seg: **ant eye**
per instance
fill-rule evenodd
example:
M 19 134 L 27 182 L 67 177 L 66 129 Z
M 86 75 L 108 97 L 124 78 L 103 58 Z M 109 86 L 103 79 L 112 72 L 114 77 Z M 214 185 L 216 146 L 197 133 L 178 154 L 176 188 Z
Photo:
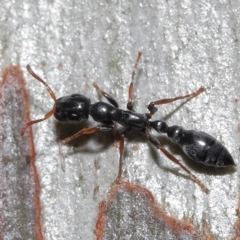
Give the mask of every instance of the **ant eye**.
M 68 120 L 71 121 L 78 121 L 79 119 L 78 115 L 73 113 L 72 113 L 68 115 Z

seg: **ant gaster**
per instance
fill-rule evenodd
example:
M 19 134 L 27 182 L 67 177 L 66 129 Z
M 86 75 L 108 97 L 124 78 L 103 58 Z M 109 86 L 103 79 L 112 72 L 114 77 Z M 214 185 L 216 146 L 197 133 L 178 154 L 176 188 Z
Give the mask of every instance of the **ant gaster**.
M 199 88 L 196 92 L 183 96 L 159 100 L 151 103 L 148 106 L 149 113 L 143 114 L 138 113 L 133 110 L 133 82 L 138 64 L 142 54 L 140 51 L 133 69 L 131 82 L 129 86 L 127 110 L 119 109 L 117 101 L 111 96 L 99 88 L 95 82 L 93 85 L 99 94 L 107 99 L 109 103 L 100 101 L 96 103 L 91 104 L 90 99 L 83 95 L 79 94 L 73 94 L 69 96 L 62 97 L 57 99 L 54 93 L 44 80 L 35 74 L 29 65 L 27 65 L 28 72 L 36 79 L 45 85 L 50 95 L 55 103 L 52 110 L 47 113 L 43 118 L 28 122 L 21 130 L 22 135 L 28 127 L 36 123 L 46 120 L 52 115 L 60 122 L 75 123 L 83 122 L 88 120 L 89 115 L 97 122 L 102 124 L 91 128 L 85 128 L 73 135 L 61 141 L 63 143 L 67 143 L 75 139 L 81 135 L 90 134 L 99 131 L 108 131 L 114 128 L 115 123 L 122 125 L 125 129 L 121 132 L 120 136 L 119 153 L 120 151 L 119 170 L 116 181 L 120 181 L 122 173 L 122 160 L 124 145 L 124 138 L 132 129 L 141 132 L 148 140 L 152 144 L 161 151 L 172 161 L 177 164 L 207 193 L 210 190 L 177 159 L 163 147 L 157 139 L 149 133 L 148 129 L 152 128 L 159 133 L 165 133 L 171 141 L 179 145 L 187 156 L 191 159 L 197 162 L 208 166 L 219 167 L 226 167 L 235 165 L 232 157 L 229 152 L 221 143 L 211 136 L 201 131 L 187 130 L 177 125 L 169 127 L 165 122 L 160 120 L 154 121 L 149 121 L 157 110 L 156 105 L 166 104 L 181 99 L 189 99 L 195 97 L 204 91 L 203 87 Z

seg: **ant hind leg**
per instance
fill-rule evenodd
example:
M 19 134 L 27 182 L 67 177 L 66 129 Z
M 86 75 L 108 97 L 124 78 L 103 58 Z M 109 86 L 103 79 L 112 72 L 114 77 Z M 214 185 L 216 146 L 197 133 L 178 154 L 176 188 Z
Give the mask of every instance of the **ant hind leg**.
M 163 99 L 152 102 L 148 105 L 148 110 L 151 112 L 147 114 L 148 116 L 148 118 L 150 118 L 154 115 L 157 110 L 157 107 L 156 109 L 155 105 L 159 105 L 171 103 L 178 100 L 182 99 L 186 99 L 186 98 L 190 99 L 195 97 L 197 96 L 205 90 L 203 87 L 200 87 L 198 90 L 190 94 L 188 94 L 184 96 L 179 96 L 179 97 Z
M 169 160 L 170 160 L 181 167 L 195 182 L 199 185 L 204 192 L 208 194 L 209 193 L 209 189 L 188 169 L 176 158 L 169 152 L 164 148 L 162 146 L 157 139 L 149 134 L 147 130 L 142 131 L 142 133 L 147 137 L 149 142 L 151 143 L 158 149 L 166 156 L 167 156 Z

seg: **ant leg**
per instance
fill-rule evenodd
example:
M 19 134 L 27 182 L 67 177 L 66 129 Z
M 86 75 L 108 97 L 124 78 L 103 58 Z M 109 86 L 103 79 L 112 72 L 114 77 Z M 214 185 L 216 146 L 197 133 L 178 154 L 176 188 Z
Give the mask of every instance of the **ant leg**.
M 108 131 L 113 129 L 113 126 L 111 125 L 107 125 L 103 126 L 99 126 L 90 128 L 85 128 L 81 130 L 75 134 L 63 140 L 61 140 L 61 143 L 67 143 L 77 138 L 82 135 L 91 134 L 97 131 Z
M 119 152 L 120 156 L 119 161 L 119 168 L 117 177 L 115 181 L 117 184 L 121 182 L 122 174 L 123 160 L 124 144 L 124 139 L 126 135 L 126 134 L 130 132 L 130 128 L 128 128 L 124 130 L 120 135 L 120 143 L 118 149 L 119 147 Z
M 131 84 L 130 82 L 128 93 L 128 98 L 127 109 L 131 111 L 133 110 L 133 99 L 132 101 L 133 97 L 133 81 L 135 77 L 136 70 L 142 54 L 142 52 L 139 52 L 132 72 Z
M 170 160 L 176 164 L 178 164 L 193 180 L 201 187 L 204 192 L 208 194 L 209 193 L 209 189 L 193 174 L 192 174 L 190 170 L 186 168 L 183 164 L 170 153 L 164 148 L 161 145 L 157 139 L 149 134 L 148 131 L 144 130 L 145 131 L 141 131 L 148 139 L 152 144 L 166 155 Z
M 119 152 L 120 156 L 119 161 L 119 166 L 118 173 L 117 177 L 115 181 L 116 183 L 120 183 L 121 182 L 122 174 L 122 168 L 123 164 L 122 162 L 123 158 L 124 146 L 124 137 L 121 136 L 120 139 L 120 143 L 118 149 L 119 147 Z
M 129 110 L 133 110 L 133 100 L 132 102 L 133 94 L 133 82 L 135 75 L 136 70 L 140 59 L 142 54 L 140 51 L 138 54 L 138 56 L 134 66 L 132 74 L 132 78 L 131 82 L 129 86 L 128 94 L 128 98 L 127 109 Z M 93 86 L 101 96 L 105 97 L 114 107 L 119 108 L 117 101 L 110 95 L 104 91 L 103 91 L 94 81 Z
M 182 99 L 189 98 L 189 99 L 197 96 L 205 90 L 203 87 L 200 87 L 197 91 L 187 95 L 183 96 L 176 97 L 174 98 L 170 98 L 158 100 L 154 102 L 151 102 L 148 106 L 148 110 L 151 112 L 147 114 L 148 118 L 150 118 L 154 115 L 157 110 L 158 109 L 154 106 L 156 105 L 160 105 L 174 102 L 175 101 Z
M 113 129 L 113 126 L 109 125 L 104 125 L 106 126 L 99 126 L 91 128 L 85 128 L 81 130 L 75 134 L 63 140 L 58 140 L 59 151 L 60 155 L 61 163 L 62 170 L 65 171 L 65 163 L 63 155 L 62 147 L 62 143 L 67 143 L 77 138 L 82 135 L 91 134 L 97 131 L 108 131 Z
M 99 94 L 104 97 L 109 101 L 107 102 L 110 102 L 114 107 L 119 108 L 117 101 L 110 95 L 101 89 L 100 88 L 94 81 L 93 86 L 97 91 L 98 93 Z

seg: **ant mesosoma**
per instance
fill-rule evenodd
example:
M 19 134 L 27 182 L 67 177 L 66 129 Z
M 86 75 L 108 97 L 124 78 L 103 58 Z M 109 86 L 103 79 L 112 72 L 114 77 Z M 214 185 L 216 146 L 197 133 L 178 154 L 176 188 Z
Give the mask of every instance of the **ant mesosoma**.
M 148 106 L 149 113 L 144 114 L 138 113 L 133 110 L 133 83 L 137 67 L 142 54 L 140 51 L 133 69 L 131 81 L 129 86 L 127 110 L 119 109 L 117 101 L 111 96 L 104 91 L 95 83 L 93 85 L 99 94 L 107 99 L 109 103 L 100 101 L 96 103 L 91 104 L 90 99 L 83 95 L 79 94 L 73 94 L 69 96 L 65 96 L 57 99 L 54 93 L 45 81 L 35 74 L 29 65 L 27 65 L 28 72 L 37 80 L 44 84 L 55 103 L 52 110 L 47 113 L 43 118 L 28 122 L 21 130 L 22 135 L 27 128 L 36 123 L 46 120 L 52 115 L 60 122 L 77 123 L 88 120 L 89 115 L 97 122 L 102 124 L 98 126 L 89 128 L 85 128 L 73 135 L 61 141 L 63 143 L 67 143 L 77 138 L 82 135 L 91 134 L 97 131 L 109 131 L 114 129 L 115 122 L 126 128 L 120 134 L 120 139 L 119 150 L 120 154 L 118 175 L 116 181 L 120 181 L 122 173 L 122 159 L 124 147 L 124 138 L 132 129 L 141 132 L 148 140 L 152 144 L 161 151 L 172 161 L 177 164 L 207 193 L 209 192 L 208 188 L 177 159 L 162 146 L 156 137 L 150 135 L 148 129 L 152 128 L 159 133 L 165 133 L 171 141 L 179 145 L 187 156 L 191 159 L 197 162 L 208 166 L 219 167 L 225 167 L 235 165 L 232 157 L 229 152 L 221 143 L 211 136 L 201 131 L 187 130 L 177 125 L 169 127 L 165 122 L 160 120 L 154 121 L 150 121 L 151 117 L 155 114 L 157 110 L 156 105 L 171 103 L 180 99 L 192 98 L 197 96 L 204 91 L 203 87 L 199 88 L 196 92 L 183 96 L 159 100 L 151 103 Z

